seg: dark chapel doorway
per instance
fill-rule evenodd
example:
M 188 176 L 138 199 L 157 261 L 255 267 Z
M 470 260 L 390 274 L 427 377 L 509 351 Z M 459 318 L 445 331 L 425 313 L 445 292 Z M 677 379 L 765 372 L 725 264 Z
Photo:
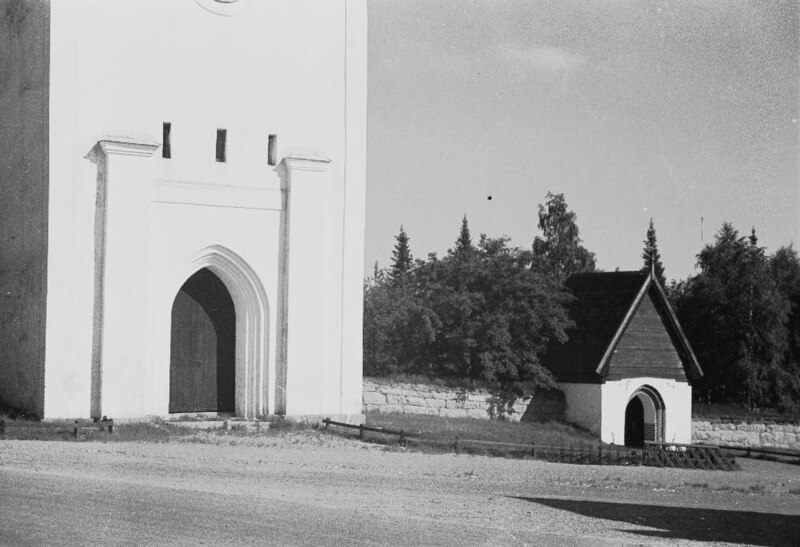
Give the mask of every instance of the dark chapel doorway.
M 639 397 L 636 396 L 631 399 L 626 408 L 625 415 L 625 445 L 630 446 L 639 447 L 644 445 L 645 436 L 644 431 L 644 407 Z
M 169 412 L 233 412 L 235 408 L 235 356 L 236 320 L 233 300 L 225 285 L 212 271 L 203 268 L 188 279 L 178 292 L 172 307 Z
M 665 406 L 663 400 L 658 391 L 650 386 L 642 386 L 629 401 L 625 413 L 625 446 L 644 447 L 645 441 L 664 442 L 664 426 Z

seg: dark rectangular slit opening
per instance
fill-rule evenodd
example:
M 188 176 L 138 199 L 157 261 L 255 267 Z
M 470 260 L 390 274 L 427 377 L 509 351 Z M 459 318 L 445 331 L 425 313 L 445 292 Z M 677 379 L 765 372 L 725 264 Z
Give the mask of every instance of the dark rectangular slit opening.
M 226 162 L 226 143 L 227 129 L 217 129 L 216 140 L 216 162 Z
M 277 164 L 277 136 L 271 133 L 268 137 L 268 165 L 273 166 Z
M 167 159 L 171 158 L 171 143 L 170 139 L 171 133 L 171 122 L 163 122 L 162 127 L 162 157 Z

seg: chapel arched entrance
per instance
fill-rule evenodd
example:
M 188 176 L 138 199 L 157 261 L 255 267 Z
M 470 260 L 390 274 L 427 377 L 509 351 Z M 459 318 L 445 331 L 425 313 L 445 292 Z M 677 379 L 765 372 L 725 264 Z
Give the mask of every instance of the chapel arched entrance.
M 209 269 L 203 268 L 190 277 L 180 289 L 173 302 L 171 320 L 170 379 L 169 413 L 197 412 L 234 412 L 236 407 L 236 314 L 233 300 L 225 284 Z
M 665 408 L 662 397 L 655 389 L 649 386 L 642 386 L 633 395 L 626 406 L 625 415 L 625 446 L 644 446 L 645 441 L 664 442 L 664 424 Z

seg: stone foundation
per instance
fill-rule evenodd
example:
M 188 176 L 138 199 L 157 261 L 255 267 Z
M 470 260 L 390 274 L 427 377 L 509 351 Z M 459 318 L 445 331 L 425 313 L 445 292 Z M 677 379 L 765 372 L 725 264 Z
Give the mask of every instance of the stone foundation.
M 692 426 L 692 442 L 699 443 L 752 447 L 768 447 L 800 450 L 800 424 L 760 423 L 744 423 L 740 422 L 694 419 Z

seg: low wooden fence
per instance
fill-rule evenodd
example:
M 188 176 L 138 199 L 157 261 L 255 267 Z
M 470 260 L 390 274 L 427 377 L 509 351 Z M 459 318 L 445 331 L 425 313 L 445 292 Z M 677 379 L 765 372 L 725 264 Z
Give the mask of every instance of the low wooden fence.
M 428 445 L 441 446 L 451 449 L 456 452 L 515 454 L 541 460 L 566 463 L 605 465 L 638 465 L 692 469 L 731 470 L 739 469 L 734 457 L 725 452 L 732 447 L 720 447 L 709 445 L 646 442 L 644 449 L 607 444 L 568 446 L 554 446 L 531 444 L 522 444 L 457 438 L 453 441 L 445 441 L 418 433 L 337 422 L 327 418 L 323 421 L 326 430 L 330 426 L 359 430 L 359 438 L 364 438 L 366 433 L 374 433 L 382 437 L 397 437 L 401 445 L 406 445 L 411 438 Z M 772 453 L 779 452 L 786 456 L 784 451 L 775 451 L 751 449 L 752 452 Z
M 663 467 L 674 467 L 687 469 L 728 470 L 740 469 L 734 457 L 724 454 L 719 447 L 711 445 L 703 445 L 668 443 L 645 441 L 645 446 L 643 460 L 644 465 Z
M 96 421 L 86 420 L 77 420 L 73 422 L 45 422 L 23 421 L 7 421 L 0 418 L 0 439 L 6 439 L 11 432 L 16 431 L 32 430 L 45 432 L 58 433 L 66 433 L 71 435 L 75 438 L 92 434 L 98 432 L 110 434 L 114 434 L 114 421 L 111 419 L 105 419 Z
M 723 453 L 727 453 L 741 457 L 753 458 L 766 457 L 770 459 L 779 459 L 779 461 L 789 460 L 794 462 L 800 464 L 800 450 L 769 448 L 748 447 L 744 446 L 716 445 Z
M 406 445 L 412 439 L 425 444 L 449 449 L 455 452 L 516 454 L 542 460 L 565 463 L 616 465 L 641 465 L 643 461 L 643 449 L 612 445 L 578 445 L 564 446 L 525 444 L 457 438 L 451 441 L 445 441 L 418 433 L 412 433 L 401 430 L 396 430 L 337 422 L 326 418 L 322 422 L 327 430 L 330 425 L 358 431 L 359 438 L 364 438 L 366 433 L 373 433 L 381 437 L 397 437 L 399 444 Z

